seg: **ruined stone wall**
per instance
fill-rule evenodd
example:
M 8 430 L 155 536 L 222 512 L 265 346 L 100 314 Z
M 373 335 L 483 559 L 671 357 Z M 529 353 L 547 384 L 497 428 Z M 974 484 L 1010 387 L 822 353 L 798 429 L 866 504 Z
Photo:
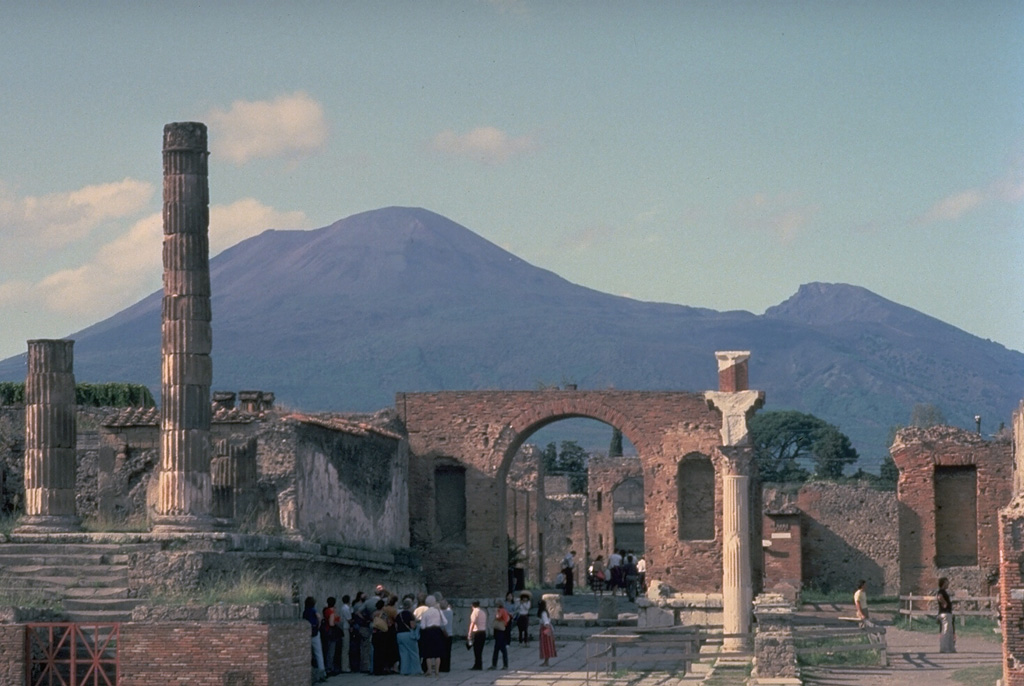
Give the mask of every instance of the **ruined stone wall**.
M 576 550 L 575 566 L 575 588 L 582 588 L 585 584 L 585 571 L 587 556 L 587 539 L 586 496 L 575 494 L 561 494 L 547 497 L 544 502 L 545 522 L 544 535 L 545 541 L 544 574 L 543 585 L 552 585 L 561 569 L 563 559 L 570 550 Z
M 954 591 L 965 590 L 974 595 L 988 595 L 993 592 L 999 572 L 998 510 L 1010 501 L 1012 493 L 1012 444 L 1004 439 L 986 440 L 977 434 L 952 427 L 938 426 L 924 429 L 909 426 L 898 433 L 890 451 L 900 473 L 898 485 L 900 545 L 900 593 L 929 593 L 936 587 L 938 577 L 947 576 Z M 965 550 L 976 551 L 972 564 L 963 559 Z M 961 504 L 974 500 L 975 506 L 965 513 Z M 975 525 L 965 527 L 973 519 Z
M 354 436 L 317 426 L 298 423 L 296 427 L 296 529 L 308 539 L 376 550 L 389 550 L 409 547 L 408 474 L 408 455 L 406 442 L 376 435 Z
M 850 589 L 851 595 L 858 579 L 865 579 L 875 594 L 896 595 L 899 588 L 899 547 L 897 506 L 895 493 L 875 490 L 866 485 L 811 482 L 796 490 L 765 487 L 763 498 L 765 511 L 781 510 L 788 506 L 795 507 L 801 512 L 802 562 L 803 587 L 826 591 Z M 773 531 L 765 527 L 765 534 L 768 539 Z
M 544 518 L 542 513 L 545 494 L 543 486 L 544 480 L 542 476 L 543 468 L 539 449 L 528 444 L 522 447 L 513 460 L 509 470 L 506 495 L 507 527 L 508 536 L 521 551 L 520 567 L 524 570 L 525 581 L 541 584 L 544 576 L 543 562 Z
M 591 457 L 588 467 L 588 486 L 590 493 L 587 499 L 588 534 L 591 559 L 603 554 L 606 565 L 615 543 L 615 501 L 614 494 L 616 487 L 628 479 L 643 479 L 644 473 L 640 460 L 634 457 Z

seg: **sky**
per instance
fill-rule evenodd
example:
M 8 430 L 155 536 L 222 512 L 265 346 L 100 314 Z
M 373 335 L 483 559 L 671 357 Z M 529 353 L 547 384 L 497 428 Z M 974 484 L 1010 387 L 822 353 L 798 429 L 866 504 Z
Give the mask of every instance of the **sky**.
M 148 1 L 80 3 L 0 0 L 0 302 L 0 359 L 25 351 L 27 339 L 62 337 L 106 318 L 161 287 L 161 130 L 170 121 L 203 121 L 210 127 L 211 254 L 267 229 L 320 228 L 355 213 L 392 205 L 423 207 L 448 217 L 537 266 L 594 289 L 643 300 L 760 313 L 811 281 L 851 283 L 1018 351 L 1024 348 L 1024 4 L 1019 1 L 586 2 L 514 0 L 316 2 Z

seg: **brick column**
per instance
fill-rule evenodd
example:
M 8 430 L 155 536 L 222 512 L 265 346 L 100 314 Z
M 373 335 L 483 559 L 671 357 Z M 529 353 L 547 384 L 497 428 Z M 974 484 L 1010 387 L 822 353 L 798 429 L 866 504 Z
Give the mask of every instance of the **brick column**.
M 999 511 L 999 541 L 1000 563 L 999 589 L 1000 593 L 1000 612 L 1002 620 L 1003 686 L 1024 686 L 1024 488 L 1019 477 L 1024 466 L 1024 400 L 1013 414 L 1013 439 L 1015 473 L 1014 486 L 1015 494 L 1009 505 Z
M 30 340 L 28 344 L 28 367 L 25 392 L 26 411 L 25 424 L 26 443 L 24 481 L 25 491 L 25 512 L 16 530 L 22 533 L 75 531 L 80 523 L 75 513 L 76 459 L 76 412 L 75 381 L 73 371 L 73 340 Z
M 212 528 L 211 508 L 210 437 L 211 407 L 210 401 L 212 332 L 211 324 L 208 228 L 209 219 L 207 130 L 203 123 L 185 122 L 165 125 L 163 147 L 164 182 L 163 225 L 164 295 L 162 305 L 161 459 L 154 531 L 198 531 Z

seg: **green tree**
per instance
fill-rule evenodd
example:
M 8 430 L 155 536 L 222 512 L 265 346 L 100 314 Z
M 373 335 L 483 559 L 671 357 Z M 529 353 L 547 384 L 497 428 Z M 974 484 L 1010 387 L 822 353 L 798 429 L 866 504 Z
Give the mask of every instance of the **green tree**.
M 880 484 L 895 491 L 898 481 L 899 471 L 891 455 L 887 455 L 884 459 L 880 467 L 880 471 L 879 480 Z
M 613 427 L 613 431 L 609 448 L 608 457 L 623 457 L 623 436 L 621 431 L 617 428 Z
M 558 456 L 557 445 L 553 442 L 547 444 L 541 453 L 541 460 L 545 473 L 551 474 L 558 471 Z
M 856 462 L 858 456 L 848 437 L 836 427 L 813 415 L 792 411 L 761 412 L 752 419 L 749 426 L 750 436 L 763 481 L 805 481 L 811 474 L 805 465 L 812 466 L 815 477 L 834 480 L 841 477 L 845 466 Z

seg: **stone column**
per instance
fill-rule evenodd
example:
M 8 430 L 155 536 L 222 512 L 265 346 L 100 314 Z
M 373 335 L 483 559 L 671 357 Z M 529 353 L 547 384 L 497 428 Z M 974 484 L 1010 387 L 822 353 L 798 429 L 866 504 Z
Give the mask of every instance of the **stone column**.
M 164 295 L 162 305 L 161 459 L 154 531 L 200 531 L 212 528 L 211 449 L 210 441 L 212 364 L 210 355 L 212 347 L 208 230 L 209 218 L 207 129 L 203 123 L 186 122 L 167 124 L 164 129 L 163 152 L 163 229 Z
M 30 340 L 28 344 L 28 367 L 25 392 L 25 437 L 26 441 L 24 479 L 25 495 L 25 513 L 15 531 L 23 533 L 64 532 L 78 530 L 80 522 L 75 514 L 76 461 L 76 401 L 73 368 L 73 340 Z
M 751 622 L 752 582 L 751 559 L 752 552 L 750 518 L 750 478 L 747 474 L 749 455 L 749 439 L 747 421 L 764 402 L 764 392 L 748 390 L 748 351 L 716 351 L 719 373 L 719 390 L 705 392 L 705 398 L 709 406 L 718 409 L 722 416 L 721 434 L 723 454 L 730 459 L 727 471 L 722 477 L 723 507 L 723 623 L 725 634 L 746 634 L 750 632 Z M 751 641 L 742 639 L 726 639 L 725 646 L 727 650 L 744 650 L 749 647 Z
M 750 619 L 752 596 L 750 549 L 749 477 L 744 475 L 726 474 L 723 478 L 723 626 L 725 634 L 749 634 L 751 624 Z M 726 650 L 743 650 L 749 646 L 749 640 L 734 638 L 725 640 L 724 646 Z

